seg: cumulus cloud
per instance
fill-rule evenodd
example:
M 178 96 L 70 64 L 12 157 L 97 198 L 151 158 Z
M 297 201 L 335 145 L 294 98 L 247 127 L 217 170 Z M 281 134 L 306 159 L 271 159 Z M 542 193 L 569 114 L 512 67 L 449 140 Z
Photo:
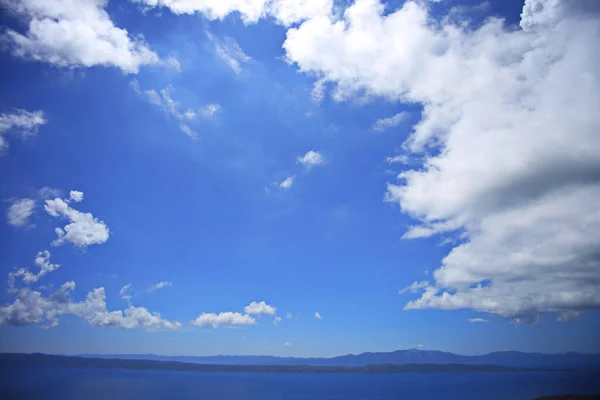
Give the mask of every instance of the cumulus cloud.
M 297 162 L 308 168 L 311 168 L 315 166 L 323 165 L 325 162 L 325 157 L 318 152 L 311 150 L 304 155 L 297 158 Z
M 520 29 L 507 28 L 502 20 L 492 17 L 475 29 L 465 22 L 446 19 L 434 23 L 425 3 L 410 0 L 388 14 L 378 0 L 356 0 L 339 19 L 315 17 L 288 31 L 284 47 L 288 61 L 331 86 L 333 99 L 340 101 L 358 96 L 422 104 L 422 116 L 403 146 L 406 152 L 417 155 L 421 165 L 401 172 L 398 182 L 389 185 L 385 200 L 399 204 L 402 211 L 415 219 L 415 225 L 405 234 L 405 238 L 425 237 L 444 232 L 455 232 L 460 238 L 433 274 L 434 282 L 417 299 L 408 303 L 405 309 L 469 309 L 496 314 L 520 322 L 535 323 L 542 312 L 556 313 L 561 321 L 573 318 L 585 310 L 600 307 L 600 206 L 600 136 L 596 133 L 600 122 L 600 55 L 596 50 L 600 35 L 600 14 L 585 0 L 525 0 Z
M 70 192 L 70 200 L 74 202 L 79 202 L 83 201 L 84 195 L 83 197 L 83 192 L 73 190 L 71 191 Z
M 314 315 L 316 319 L 322 320 L 322 317 L 319 312 L 315 312 L 315 314 Z
M 36 204 L 35 200 L 28 198 L 24 198 L 13 201 L 7 210 L 6 214 L 8 223 L 13 226 L 18 227 L 23 227 L 29 225 L 29 219 L 32 214 Z
M 61 228 L 57 227 L 55 231 L 59 237 L 51 244 L 58 247 L 68 241 L 79 247 L 86 247 L 93 244 L 100 244 L 106 242 L 109 237 L 109 230 L 106 224 L 102 221 L 97 219 L 90 213 L 83 213 L 69 206 L 68 201 L 58 198 L 46 200 L 44 208 L 49 215 L 58 218 L 63 218 L 69 220 L 69 224 Z M 77 192 L 81 194 L 81 198 L 83 198 L 83 193 Z
M 52 264 L 50 261 L 50 255 L 49 251 L 45 250 L 37 253 L 37 255 L 34 261 L 35 265 L 40 269 L 37 274 L 29 271 L 29 269 L 24 267 L 19 269 L 15 272 L 10 272 L 8 281 L 9 289 L 13 290 L 16 277 L 17 278 L 21 278 L 24 283 L 28 285 L 34 283 L 47 274 L 59 268 L 60 264 Z
M 277 182 L 277 186 L 281 189 L 290 189 L 293 185 L 295 177 L 296 176 L 290 176 L 278 183 Z
M 211 20 L 222 19 L 233 13 L 239 13 L 244 23 L 255 23 L 261 18 L 271 14 L 280 24 L 289 25 L 309 18 L 327 14 L 331 11 L 333 0 L 222 0 L 218 1 L 210 0 L 130 0 L 148 7 L 165 7 L 175 14 L 192 14 L 199 13 Z
M 154 285 L 153 285 L 146 290 L 150 293 L 163 288 L 168 287 L 173 285 L 173 283 L 168 281 L 161 281 Z
M 274 315 L 277 309 L 273 306 L 269 305 L 263 301 L 259 302 L 255 302 L 253 301 L 243 309 L 245 313 L 250 315 L 259 316 L 263 314 L 268 315 Z
M 406 112 L 400 112 L 390 117 L 378 119 L 374 124 L 372 128 L 375 131 L 381 132 L 390 128 L 395 127 L 405 120 L 406 116 Z
M 29 111 L 21 109 L 17 109 L 12 113 L 4 113 L 0 114 L 0 155 L 3 154 L 8 147 L 8 143 L 4 137 L 4 133 L 13 132 L 18 133 L 23 138 L 36 134 L 40 126 L 45 125 L 47 121 L 44 115 L 43 111 Z
M 489 322 L 485 319 L 481 318 L 470 318 L 466 320 L 471 323 L 484 323 Z
M 94 289 L 88 293 L 85 300 L 80 302 L 71 301 L 71 295 L 75 288 L 75 283 L 71 281 L 62 285 L 59 290 L 45 298 L 40 292 L 24 288 L 19 291 L 17 298 L 13 303 L 0 307 L 0 325 L 5 324 L 20 326 L 31 324 L 42 324 L 48 327 L 58 326 L 61 315 L 73 315 L 86 320 L 91 326 L 106 327 L 114 327 L 128 329 L 144 329 L 148 330 L 169 329 L 176 329 L 181 327 L 181 323 L 163 319 L 159 313 L 153 313 L 142 307 L 135 307 L 131 305 L 125 310 L 108 311 L 106 301 L 105 291 L 103 287 Z
M 222 326 L 252 325 L 257 323 L 255 319 L 249 315 L 244 315 L 237 312 L 222 312 L 218 314 L 214 313 L 202 313 L 194 320 L 191 323 L 196 326 L 201 327 L 209 326 L 215 328 Z
M 28 25 L 25 32 L 21 33 L 8 28 L 1 34 L 0 39 L 7 44 L 15 56 L 44 62 L 63 67 L 77 67 L 108 66 L 119 68 L 126 73 L 137 73 L 141 66 L 160 63 L 159 57 L 151 51 L 142 39 L 131 37 L 126 30 L 116 27 L 105 10 L 108 0 L 3 0 L 2 4 L 11 11 L 27 19 Z
M 273 322 L 276 326 L 277 325 L 281 322 L 282 318 L 283 317 L 277 316 L 275 316 L 273 320 Z

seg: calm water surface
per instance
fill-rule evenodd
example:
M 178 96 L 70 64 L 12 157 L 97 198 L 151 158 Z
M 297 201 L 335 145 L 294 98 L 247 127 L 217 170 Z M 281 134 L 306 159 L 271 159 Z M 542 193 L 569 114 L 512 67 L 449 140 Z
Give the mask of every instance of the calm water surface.
M 529 400 L 539 396 L 570 393 L 575 394 L 600 394 L 600 375 L 580 373 L 483 373 L 445 374 L 384 374 L 380 375 L 358 374 L 264 374 L 238 373 L 208 373 L 169 371 L 143 371 L 127 370 L 30 368 L 0 371 L 0 399 L 58 399 L 62 400 L 81 399 L 89 400 L 102 399 L 180 399 L 291 400 L 311 399 L 318 400 L 346 399 L 351 400 L 431 399 L 459 400 Z

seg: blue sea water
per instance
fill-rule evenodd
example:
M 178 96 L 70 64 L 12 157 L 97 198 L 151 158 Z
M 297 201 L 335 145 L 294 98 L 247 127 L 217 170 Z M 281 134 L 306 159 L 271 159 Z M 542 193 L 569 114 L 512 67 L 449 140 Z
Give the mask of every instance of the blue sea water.
M 398 374 L 279 374 L 263 373 L 213 373 L 170 371 L 149 371 L 106 369 L 73 369 L 30 368 L 0 371 L 0 399 L 55 399 L 66 400 L 125 399 L 234 400 L 389 400 L 393 399 L 424 400 L 442 399 L 447 400 L 529 400 L 540 396 L 562 394 L 600 394 L 600 376 L 586 373 L 494 373 Z

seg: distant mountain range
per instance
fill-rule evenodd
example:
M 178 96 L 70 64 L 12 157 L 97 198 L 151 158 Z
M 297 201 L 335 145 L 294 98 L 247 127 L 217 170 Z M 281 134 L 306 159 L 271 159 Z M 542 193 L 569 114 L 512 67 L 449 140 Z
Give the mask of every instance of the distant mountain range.
M 558 354 L 530 353 L 512 351 L 488 353 L 484 355 L 468 356 L 439 351 L 410 349 L 390 352 L 367 352 L 356 355 L 352 354 L 328 358 L 307 358 L 264 356 L 232 356 L 228 355 L 208 356 L 163 356 L 151 354 L 114 354 L 96 355 L 82 354 L 78 356 L 92 358 L 109 358 L 164 361 L 175 361 L 202 364 L 235 365 L 261 365 L 284 366 L 296 365 L 317 366 L 338 366 L 357 367 L 380 364 L 452 364 L 475 365 L 496 365 L 523 368 L 575 368 L 600 367 L 600 354 L 562 353 Z
M 78 356 L 72 356 L 50 355 L 37 353 L 31 354 L 5 353 L 0 355 L 0 370 L 20 368 L 91 368 L 114 369 L 189 371 L 202 372 L 291 373 L 342 373 L 346 374 L 359 373 L 377 374 L 402 373 L 484 373 L 557 371 L 573 373 L 574 369 L 554 369 L 550 368 L 542 369 L 509 367 L 496 365 L 433 364 L 381 364 L 361 366 L 267 365 L 241 365 L 203 364 L 187 362 L 108 358 L 90 358 Z

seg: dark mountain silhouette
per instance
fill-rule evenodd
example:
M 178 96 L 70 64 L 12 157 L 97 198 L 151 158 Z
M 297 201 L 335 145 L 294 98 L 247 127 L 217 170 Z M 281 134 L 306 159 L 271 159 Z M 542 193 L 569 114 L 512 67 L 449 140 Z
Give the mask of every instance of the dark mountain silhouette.
M 562 353 L 553 354 L 510 351 L 489 353 L 484 355 L 468 356 L 439 351 L 410 349 L 390 352 L 369 352 L 358 354 L 352 354 L 328 358 L 306 358 L 263 356 L 232 356 L 228 355 L 208 356 L 163 356 L 151 354 L 118 354 L 96 355 L 80 355 L 84 357 L 130 359 L 164 361 L 176 361 L 203 364 L 238 365 L 300 365 L 323 366 L 363 366 L 375 364 L 453 364 L 476 365 L 496 365 L 525 368 L 579 368 L 600 367 L 600 354 Z

